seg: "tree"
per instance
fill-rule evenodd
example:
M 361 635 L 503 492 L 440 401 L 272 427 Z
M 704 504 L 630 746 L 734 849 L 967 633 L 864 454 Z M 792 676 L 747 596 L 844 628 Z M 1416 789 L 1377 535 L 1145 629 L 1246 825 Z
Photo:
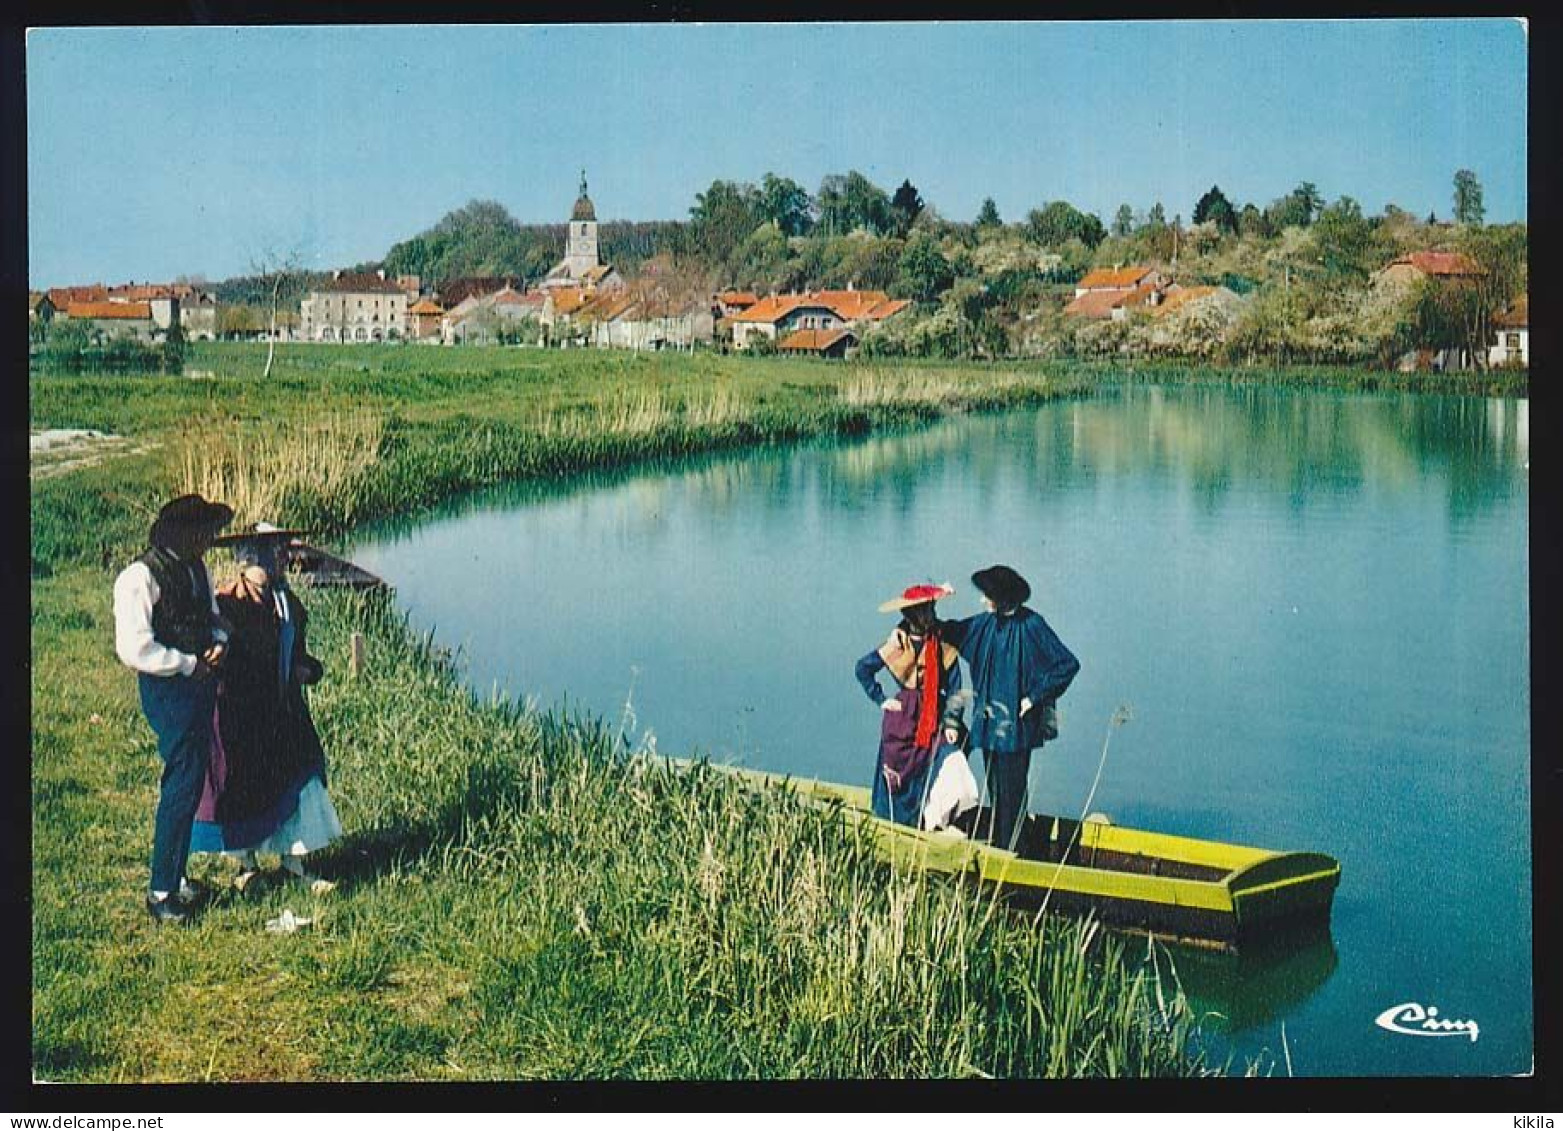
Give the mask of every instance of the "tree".
M 1153 230 L 1164 228 L 1166 224 L 1165 212 L 1162 203 L 1158 201 L 1151 208 L 1147 217 L 1146 226 Z
M 906 178 L 898 188 L 891 199 L 889 207 L 890 213 L 891 228 L 895 235 L 904 238 L 918 217 L 923 212 L 925 204 L 917 189 Z
M 1230 202 L 1217 186 L 1213 185 L 1196 203 L 1192 217 L 1194 225 L 1212 222 L 1221 230 L 1230 233 L 1235 232 L 1237 227 L 1237 216 Z
M 1252 203 L 1248 203 L 1243 208 L 1238 218 L 1238 229 L 1240 234 L 1245 237 L 1266 238 L 1271 234 L 1268 222 L 1261 211 Z
M 1273 202 L 1266 211 L 1265 218 L 1272 230 L 1277 232 L 1288 227 L 1310 227 L 1323 205 L 1323 199 L 1313 182 L 1303 182 L 1289 194 Z
M 1097 216 L 1080 212 L 1066 201 L 1052 201 L 1039 210 L 1033 210 L 1026 215 L 1029 234 L 1037 242 L 1045 246 L 1057 246 L 1077 238 L 1089 248 L 1095 248 L 1106 236 L 1106 231 Z
M 812 202 L 806 190 L 790 178 L 780 177 L 768 172 L 763 177 L 760 189 L 759 210 L 763 217 L 773 223 L 786 236 L 798 236 L 807 233 L 811 218 Z
M 828 174 L 822 180 L 815 199 L 818 216 L 817 227 L 825 229 L 827 237 L 844 234 L 852 229 L 846 193 L 846 178 L 838 174 Z
M 1305 181 L 1300 183 L 1293 191 L 1292 195 L 1302 207 L 1304 216 L 1303 226 L 1308 226 L 1323 208 L 1324 199 L 1314 183 Z
M 740 242 L 746 238 L 762 220 L 759 194 L 752 185 L 718 179 L 705 192 L 697 193 L 695 204 L 690 209 L 691 237 L 696 248 L 713 263 L 725 262 Z
M 987 197 L 983 201 L 974 224 L 979 228 L 999 227 L 1002 222 L 995 202 L 992 197 Z
M 1115 216 L 1112 227 L 1112 234 L 1117 237 L 1124 238 L 1132 234 L 1134 227 L 1134 215 L 1130 204 L 1124 203 L 1119 206 Z
M 268 380 L 273 368 L 277 339 L 278 311 L 283 296 L 286 292 L 291 300 L 303 279 L 302 254 L 296 249 L 284 253 L 268 248 L 251 261 L 251 273 L 259 278 L 267 294 L 269 311 L 268 348 L 262 380 Z
M 1363 215 L 1360 205 L 1350 196 L 1342 196 L 1333 204 L 1321 210 L 1317 221 L 1313 226 L 1313 236 L 1320 260 L 1327 275 L 1365 280 L 1383 258 L 1372 225 Z
M 1480 226 L 1484 217 L 1484 210 L 1482 189 L 1475 173 L 1467 169 L 1461 169 L 1454 174 L 1454 221 L 1461 226 Z
M 163 374 L 176 376 L 182 374 L 187 351 L 186 339 L 181 327 L 177 323 L 169 327 L 160 348 L 160 358 Z
M 917 232 L 908 242 L 900 257 L 897 289 L 907 296 L 923 302 L 933 301 L 954 282 L 955 272 L 936 242 L 928 233 Z
M 848 231 L 861 227 L 874 234 L 883 234 L 891 228 L 890 199 L 888 195 L 860 172 L 853 170 L 847 174 L 842 188 L 846 212 L 849 223 Z

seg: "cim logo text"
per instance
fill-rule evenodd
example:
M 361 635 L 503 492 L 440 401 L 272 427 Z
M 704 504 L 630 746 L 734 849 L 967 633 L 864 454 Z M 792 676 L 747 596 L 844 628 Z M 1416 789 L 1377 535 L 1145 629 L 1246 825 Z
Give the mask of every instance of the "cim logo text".
M 1424 1007 L 1414 1001 L 1392 1007 L 1384 1011 L 1374 1021 L 1379 1027 L 1398 1034 L 1429 1037 L 1466 1036 L 1474 1043 L 1479 1037 L 1479 1028 L 1475 1020 L 1453 1020 L 1440 1017 L 1437 1006 Z

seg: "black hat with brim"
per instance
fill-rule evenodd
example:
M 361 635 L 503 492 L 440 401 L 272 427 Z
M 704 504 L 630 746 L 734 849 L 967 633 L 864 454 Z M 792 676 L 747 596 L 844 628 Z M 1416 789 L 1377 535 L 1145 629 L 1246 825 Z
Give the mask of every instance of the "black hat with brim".
M 972 584 L 1000 608 L 1014 608 L 1024 604 L 1031 596 L 1031 588 L 1025 579 L 1009 566 L 995 565 L 972 574 Z
M 200 494 L 186 494 L 173 499 L 161 508 L 152 526 L 151 541 L 161 544 L 170 535 L 177 537 L 198 532 L 216 532 L 228 524 L 234 517 L 234 510 L 227 504 L 205 500 Z

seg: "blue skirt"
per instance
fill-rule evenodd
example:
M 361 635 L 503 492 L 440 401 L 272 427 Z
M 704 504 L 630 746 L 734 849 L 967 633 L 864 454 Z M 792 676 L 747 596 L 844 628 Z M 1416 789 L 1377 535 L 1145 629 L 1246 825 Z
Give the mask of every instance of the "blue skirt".
M 961 754 L 960 747 L 943 744 L 922 770 L 905 781 L 900 792 L 891 795 L 882 770 L 882 765 L 877 763 L 872 788 L 872 811 L 875 816 L 898 824 L 916 827 L 920 826 L 922 812 L 928 792 L 947 758 L 954 754 Z
M 313 771 L 298 789 L 288 791 L 279 801 L 273 811 L 248 820 L 226 823 L 195 821 L 191 841 L 191 852 L 272 852 L 282 855 L 303 855 L 324 847 L 341 835 L 342 827 L 318 771 Z

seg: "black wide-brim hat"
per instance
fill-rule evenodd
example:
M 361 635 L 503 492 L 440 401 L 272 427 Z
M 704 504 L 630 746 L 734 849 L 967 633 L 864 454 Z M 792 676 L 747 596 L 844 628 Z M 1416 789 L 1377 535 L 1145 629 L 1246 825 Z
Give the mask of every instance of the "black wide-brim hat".
M 225 503 L 210 501 L 197 494 L 186 494 L 171 500 L 162 507 L 152 525 L 152 540 L 160 543 L 168 533 L 216 532 L 226 526 L 234 517 L 234 510 Z
M 972 574 L 972 584 L 1000 608 L 1013 608 L 1024 604 L 1031 596 L 1031 589 L 1026 580 L 1013 569 L 1005 565 L 995 565 Z

